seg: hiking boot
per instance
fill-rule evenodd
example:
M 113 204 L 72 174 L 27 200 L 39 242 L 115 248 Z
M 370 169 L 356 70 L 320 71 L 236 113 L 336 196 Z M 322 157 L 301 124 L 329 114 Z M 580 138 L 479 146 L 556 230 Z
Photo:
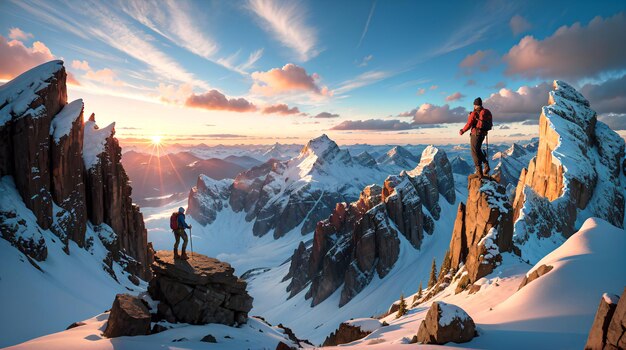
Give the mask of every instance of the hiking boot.
M 180 256 L 179 255 L 177 250 L 172 251 L 174 252 L 174 259 L 179 259 Z
M 181 256 L 180 255 L 180 259 L 184 260 L 188 260 L 189 258 L 186 253 L 187 252 L 183 252 Z
M 484 167 L 484 176 L 489 176 L 490 168 L 489 164 L 486 163 Z

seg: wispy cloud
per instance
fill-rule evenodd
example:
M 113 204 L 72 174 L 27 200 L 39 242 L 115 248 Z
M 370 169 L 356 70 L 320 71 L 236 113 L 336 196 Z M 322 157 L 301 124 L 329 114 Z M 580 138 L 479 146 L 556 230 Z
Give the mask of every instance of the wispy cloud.
M 357 47 L 358 48 L 360 47 L 368 31 L 371 20 L 375 10 L 376 4 L 376 0 L 374 0 L 371 7 L 366 23 L 361 36 L 358 44 Z
M 175 60 L 160 50 L 153 44 L 154 38 L 137 28 L 132 26 L 128 21 L 105 5 L 94 1 L 86 1 L 56 6 L 39 2 L 35 4 L 28 1 L 15 2 L 32 15 L 61 29 L 91 40 L 96 39 L 147 65 L 153 72 L 170 81 L 184 82 L 207 90 L 211 87 L 205 82 L 197 78 L 190 72 L 186 70 Z M 90 25 L 84 25 L 76 21 L 74 17 L 77 11 L 90 19 Z
M 121 1 L 120 5 L 124 12 L 142 24 L 179 46 L 209 61 L 220 65 L 230 70 L 246 75 L 246 71 L 262 56 L 263 50 L 261 49 L 252 52 L 246 61 L 240 64 L 234 63 L 239 53 L 238 52 L 228 57 L 216 57 L 219 47 L 216 40 L 212 38 L 210 34 L 202 30 L 201 20 L 194 15 L 195 10 L 190 2 L 169 0 L 163 1 L 152 0 L 148 1 L 140 0 Z
M 296 52 L 300 61 L 307 61 L 315 56 L 320 52 L 316 49 L 317 41 L 317 35 L 315 30 L 305 23 L 306 10 L 299 2 L 281 2 L 273 0 L 249 0 L 248 4 L 248 8 L 258 16 L 262 21 L 264 29 L 273 34 L 280 43 Z
M 363 73 L 352 79 L 347 80 L 340 84 L 338 88 L 333 90 L 333 93 L 337 94 L 337 95 L 345 93 L 355 89 L 370 85 L 388 78 L 396 74 L 392 72 L 386 71 L 378 71 L 374 70 Z

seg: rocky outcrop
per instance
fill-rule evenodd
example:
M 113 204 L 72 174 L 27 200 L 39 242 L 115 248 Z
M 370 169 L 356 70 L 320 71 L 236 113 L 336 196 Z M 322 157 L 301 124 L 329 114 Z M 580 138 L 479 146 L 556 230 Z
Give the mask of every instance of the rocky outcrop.
M 115 261 L 122 261 L 128 271 L 147 280 L 151 277 L 149 254 L 147 247 L 147 231 L 143 220 L 143 216 L 138 207 L 132 203 L 131 195 L 132 191 L 128 177 L 121 163 L 121 148 L 115 134 L 115 123 L 101 129 L 97 126 L 93 113 L 84 126 L 84 145 L 83 158 L 85 169 L 87 208 L 89 219 L 95 225 L 106 224 L 112 228 L 116 235 L 112 241 L 105 243 Z
M 79 247 L 86 247 L 85 236 L 88 220 L 92 223 L 95 231 L 105 233 L 100 238 L 110 251 L 105 263 L 115 278 L 111 265 L 113 261 L 120 262 L 129 272 L 147 280 L 151 276 L 147 237 L 142 215 L 137 207 L 132 204 L 129 181 L 120 162 L 121 151 L 112 126 L 99 130 L 92 117 L 90 121 L 83 123 L 83 103 L 80 99 L 67 104 L 66 73 L 62 61 L 52 61 L 34 68 L 0 87 L 0 177 L 11 176 L 11 181 L 3 178 L 2 186 L 7 188 L 13 186 L 17 189 L 26 207 L 33 213 L 38 227 L 26 227 L 27 220 L 21 216 L 25 211 L 0 210 L 0 227 L 7 227 L 1 231 L 4 238 L 34 260 L 44 260 L 47 255 L 47 248 L 40 230 L 50 229 L 65 244 L 64 251 L 69 254 L 69 240 L 75 241 Z
M 605 343 L 608 348 L 626 349 L 626 287 L 618 302 L 607 331 L 606 339 Z
M 342 344 L 346 344 L 365 337 L 370 334 L 375 330 L 381 327 L 383 325 L 377 319 L 358 319 L 356 320 L 342 322 L 337 329 L 328 336 L 325 339 L 322 346 L 336 346 Z
M 150 335 L 151 316 L 148 308 L 142 299 L 126 294 L 117 294 L 110 312 L 106 327 L 103 333 L 105 337 L 112 338 L 123 336 Z
M 81 247 L 85 245 L 85 234 L 87 219 L 87 214 L 82 155 L 83 147 L 83 113 L 84 105 L 82 100 L 76 100 L 64 106 L 62 110 L 56 115 L 52 121 L 50 129 L 51 141 L 52 197 L 61 209 L 56 213 L 58 226 L 55 231 L 58 236 L 62 236 L 66 239 L 71 239 Z
M 470 341 L 476 334 L 475 324 L 471 317 L 462 309 L 455 305 L 449 304 L 440 301 L 438 302 L 433 302 L 424 319 L 420 325 L 417 334 L 417 341 L 426 344 L 445 344 L 449 342 L 462 343 Z
M 536 156 L 529 162 L 528 167 L 522 171 L 516 191 L 514 206 L 515 234 L 516 242 L 521 246 L 522 257 L 533 262 L 541 258 L 543 252 L 547 252 L 554 248 L 554 241 L 562 241 L 576 231 L 576 222 L 582 223 L 586 218 L 593 216 L 599 217 L 618 227 L 623 227 L 624 213 L 624 198 L 620 176 L 620 163 L 624 156 L 624 140 L 605 124 L 597 120 L 597 116 L 586 99 L 571 86 L 561 81 L 554 81 L 554 90 L 549 93 L 549 105 L 542 108 L 539 120 L 539 142 Z M 532 249 L 525 243 L 533 240 Z M 549 240 L 538 240 L 547 237 L 556 237 Z
M 53 118 L 67 102 L 66 73 L 62 61 L 53 61 L 34 68 L 2 86 L 0 90 L 0 134 L 2 142 L 0 148 L 0 176 L 14 175 L 15 184 L 25 204 L 34 214 L 40 227 L 45 230 L 52 226 L 52 200 L 50 190 L 50 126 Z
M 618 348 L 617 343 L 607 344 L 607 336 L 611 322 L 615 313 L 620 298 L 616 295 L 605 293 L 602 297 L 591 328 L 588 337 L 585 347 L 585 349 L 592 350 L 597 350 Z M 621 336 L 619 334 L 618 340 Z
M 191 189 L 188 200 L 188 208 L 187 213 L 193 217 L 200 225 L 205 225 L 213 223 L 217 217 L 217 214 L 223 209 L 229 207 L 228 199 L 230 195 L 233 181 L 229 179 L 220 180 L 216 180 L 201 174 L 198 178 L 197 185 Z
M 152 266 L 154 276 L 149 285 L 148 291 L 153 300 L 159 300 L 157 318 L 172 322 L 180 322 L 194 324 L 219 323 L 227 325 L 243 324 L 247 322 L 249 312 L 252 307 L 252 299 L 246 291 L 247 282 L 234 276 L 234 269 L 227 263 L 195 253 L 189 260 L 174 260 L 172 251 L 158 251 L 155 256 L 155 260 Z
M 376 273 L 381 279 L 385 277 L 397 261 L 400 250 L 400 233 L 418 250 L 424 237 L 424 231 L 431 234 L 435 228 L 433 218 L 438 219 L 440 211 L 439 195 L 453 203 L 455 199 L 453 178 L 450 165 L 444 152 L 431 146 L 424 151 L 421 162 L 414 170 L 395 176 L 389 176 L 382 186 L 370 185 L 365 187 L 358 200 L 351 203 L 337 203 L 330 217 L 317 223 L 312 246 L 305 251 L 303 244 L 295 251 L 291 261 L 290 272 L 284 279 L 292 278 L 287 290 L 292 297 L 311 283 L 305 296 L 313 307 L 323 301 L 343 285 L 339 306 L 343 306 L 367 286 Z M 424 215 L 424 208 L 430 213 Z
M 512 251 L 513 221 L 512 223 L 513 211 L 511 205 L 506 195 L 506 189 L 492 178 L 482 178 L 476 175 L 469 175 L 468 180 L 468 193 L 467 204 L 460 203 L 455 222 L 449 249 L 452 269 L 458 270 L 463 264 L 470 284 L 492 272 L 501 262 L 501 253 Z
M 551 271 L 554 267 L 551 265 L 547 265 L 543 264 L 534 270 L 530 273 L 526 275 L 520 284 L 518 288 L 518 290 L 522 288 L 531 282 L 544 275 Z

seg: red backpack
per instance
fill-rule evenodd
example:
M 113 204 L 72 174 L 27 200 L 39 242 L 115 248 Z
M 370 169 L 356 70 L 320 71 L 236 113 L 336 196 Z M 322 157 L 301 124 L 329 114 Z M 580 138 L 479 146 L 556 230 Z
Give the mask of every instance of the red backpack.
M 170 227 L 172 230 L 176 230 L 179 228 L 178 225 L 178 217 L 179 213 L 177 212 L 174 213 L 173 212 L 170 218 Z
M 492 129 L 493 125 L 492 119 L 492 115 L 489 110 L 485 109 L 482 109 L 478 114 L 476 125 L 476 128 L 481 130 L 484 131 L 488 131 Z

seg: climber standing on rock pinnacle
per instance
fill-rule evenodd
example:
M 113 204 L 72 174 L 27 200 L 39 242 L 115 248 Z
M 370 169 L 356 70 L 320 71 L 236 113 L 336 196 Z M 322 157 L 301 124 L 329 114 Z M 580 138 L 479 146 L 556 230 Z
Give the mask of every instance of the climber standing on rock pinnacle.
M 482 103 L 482 99 L 479 97 L 474 100 L 473 111 L 469 113 L 467 123 L 463 128 L 459 130 L 459 135 L 462 135 L 470 129 L 471 129 L 470 143 L 472 155 L 477 175 L 488 176 L 490 171 L 488 160 L 486 155 L 482 150 L 482 145 L 493 125 L 491 112 L 487 109 L 483 108 Z M 483 172 L 482 165 L 484 163 L 484 170 Z
M 178 212 L 173 213 L 170 219 L 170 226 L 174 233 L 175 237 L 175 242 L 173 251 L 175 259 L 179 258 L 178 251 L 178 247 L 181 236 L 183 240 L 182 249 L 182 254 L 180 255 L 180 259 L 187 260 L 186 248 L 188 240 L 188 237 L 185 229 L 191 229 L 192 226 L 187 224 L 185 220 L 185 210 L 183 207 L 179 207 Z

